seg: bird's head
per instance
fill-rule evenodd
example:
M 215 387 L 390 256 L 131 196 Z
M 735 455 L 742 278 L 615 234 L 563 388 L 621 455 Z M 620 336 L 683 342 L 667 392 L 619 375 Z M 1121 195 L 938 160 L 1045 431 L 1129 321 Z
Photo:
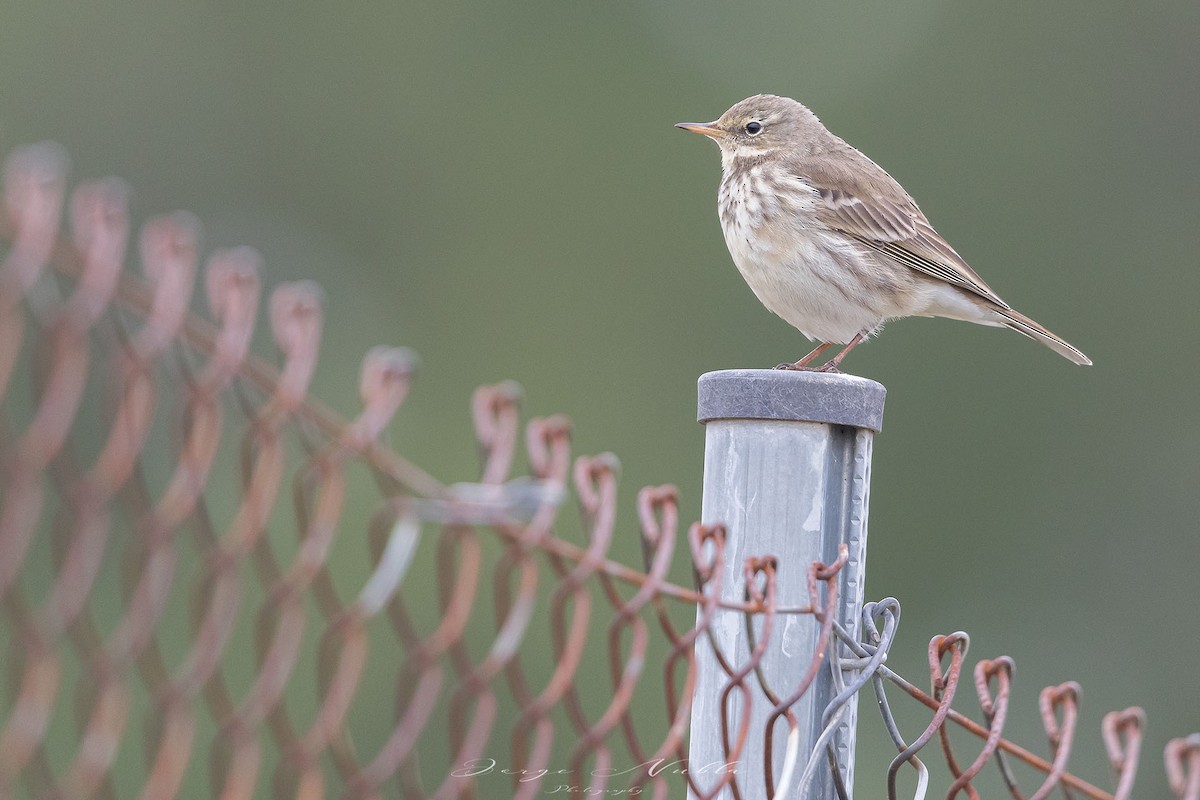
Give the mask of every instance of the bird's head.
M 764 94 L 750 97 L 735 104 L 716 120 L 709 123 L 678 123 L 676 127 L 713 138 L 726 155 L 751 157 L 765 155 L 776 150 L 803 151 L 811 141 L 813 133 L 822 127 L 812 112 L 797 101 L 781 96 Z

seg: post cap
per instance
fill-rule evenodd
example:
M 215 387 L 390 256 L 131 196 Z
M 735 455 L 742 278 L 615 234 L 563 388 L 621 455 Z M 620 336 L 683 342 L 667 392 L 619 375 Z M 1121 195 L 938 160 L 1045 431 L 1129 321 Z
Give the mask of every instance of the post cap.
M 704 423 L 719 419 L 756 419 L 813 422 L 843 425 L 881 431 L 886 388 L 880 383 L 861 377 L 839 373 L 764 369 L 733 369 L 705 373 L 698 379 L 698 421 Z

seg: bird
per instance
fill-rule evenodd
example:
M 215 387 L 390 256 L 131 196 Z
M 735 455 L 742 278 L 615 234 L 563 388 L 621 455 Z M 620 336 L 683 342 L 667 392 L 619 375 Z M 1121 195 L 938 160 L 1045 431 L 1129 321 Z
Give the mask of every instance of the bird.
M 907 191 L 880 166 L 826 128 L 813 112 L 793 98 L 761 93 L 738 102 L 712 123 L 678 123 L 676 127 L 712 138 L 721 149 L 722 173 L 718 196 L 718 212 L 728 250 L 741 275 L 762 304 L 818 345 L 796 362 L 781 364 L 776 368 L 836 372 L 846 355 L 890 320 L 914 316 L 941 317 L 1016 330 L 1079 365 L 1093 363 L 1084 353 L 1001 299 L 935 229 Z M 821 366 L 812 366 L 834 344 L 844 347 Z

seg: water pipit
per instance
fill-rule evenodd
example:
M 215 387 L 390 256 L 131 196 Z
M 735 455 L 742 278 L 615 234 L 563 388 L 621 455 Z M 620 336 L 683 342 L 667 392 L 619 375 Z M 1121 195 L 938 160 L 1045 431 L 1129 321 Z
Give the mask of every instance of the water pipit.
M 727 246 L 740 273 L 763 305 L 819 345 L 802 359 L 780 368 L 806 369 L 833 344 L 846 346 L 817 370 L 835 371 L 849 351 L 878 330 L 885 321 L 912 316 L 941 317 L 1012 329 L 1042 343 L 1076 364 L 1092 364 L 1082 352 L 1004 302 L 935 230 L 907 192 L 877 164 L 828 130 L 807 107 L 792 99 L 773 95 L 759 95 L 742 100 L 712 123 L 680 123 L 678 127 L 710 137 L 719 145 L 723 165 L 717 207 Z

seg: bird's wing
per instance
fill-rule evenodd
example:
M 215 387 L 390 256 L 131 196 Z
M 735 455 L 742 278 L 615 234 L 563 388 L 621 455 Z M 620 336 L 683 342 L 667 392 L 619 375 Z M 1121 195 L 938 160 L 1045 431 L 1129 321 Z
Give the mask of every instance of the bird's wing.
M 853 171 L 846 175 L 806 175 L 805 179 L 817 192 L 819 200 L 817 214 L 825 223 L 903 265 L 971 292 L 1004 308 L 1009 307 L 933 228 L 915 203 L 893 179 L 868 159 L 880 177 L 869 183 L 854 180 Z

